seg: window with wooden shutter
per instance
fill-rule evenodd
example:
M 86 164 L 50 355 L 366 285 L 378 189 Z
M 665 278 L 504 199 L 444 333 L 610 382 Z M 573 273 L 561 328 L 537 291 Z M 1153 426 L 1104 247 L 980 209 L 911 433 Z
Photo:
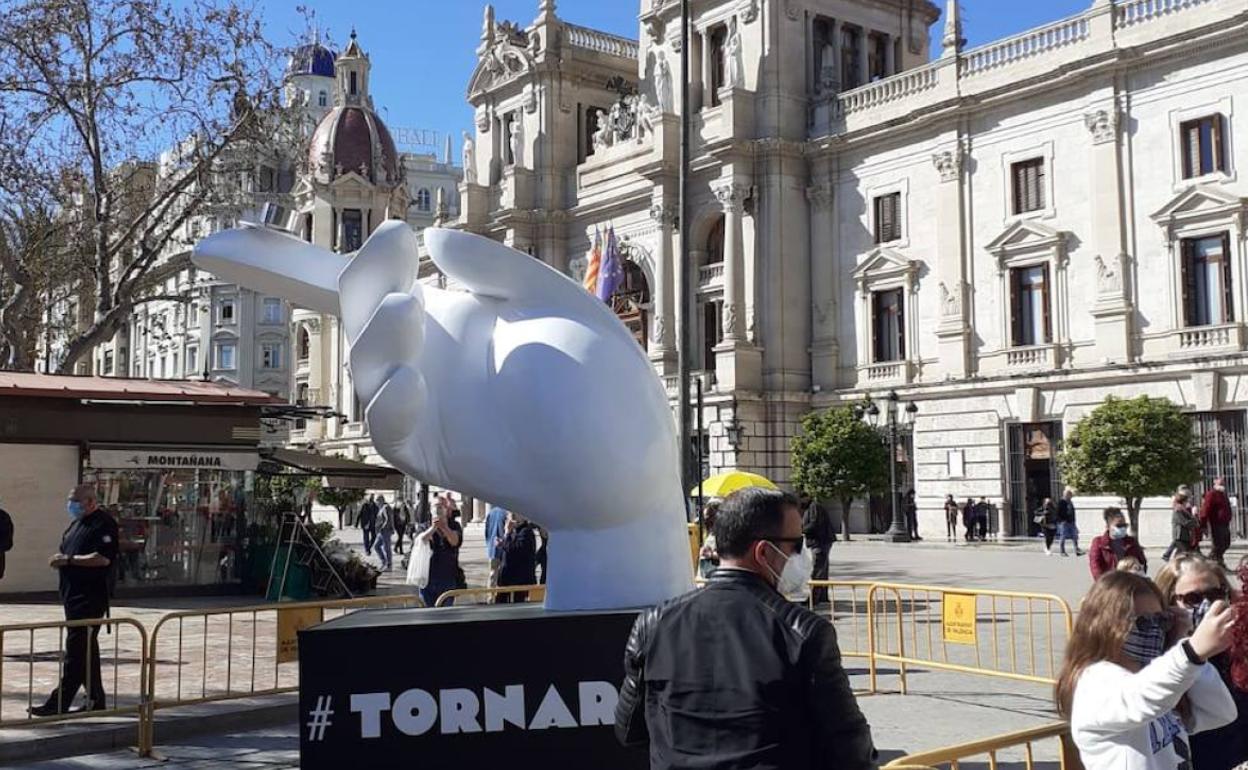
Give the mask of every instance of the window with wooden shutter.
M 876 197 L 874 201 L 875 227 L 875 242 L 879 244 L 899 240 L 901 236 L 900 215 L 900 202 L 901 196 L 899 192 Z
M 900 288 L 872 293 L 872 322 L 874 362 L 900 361 L 905 358 L 905 349 L 903 292 Z
M 1181 245 L 1181 264 L 1183 295 L 1184 321 L 1185 326 L 1217 325 L 1232 322 L 1234 317 L 1229 234 L 1223 233 L 1218 235 L 1182 240 Z
M 1046 264 L 1012 269 L 1010 274 L 1011 296 L 1011 326 L 1013 347 L 1024 347 L 1050 343 L 1052 338 L 1049 283 L 1049 266 Z
M 1221 113 L 1183 122 L 1180 126 L 1180 133 L 1183 155 L 1182 164 L 1183 178 L 1188 179 L 1198 177 L 1226 170 L 1225 138 L 1224 134 L 1225 120 Z
M 1223 233 L 1221 237 L 1222 243 L 1221 270 L 1223 303 L 1222 310 L 1222 323 L 1232 323 L 1234 319 L 1234 306 L 1232 288 L 1231 254 L 1230 247 L 1229 233 Z
M 1043 158 L 1037 158 L 1012 164 L 1013 201 L 1014 215 L 1043 209 L 1045 205 L 1045 171 Z

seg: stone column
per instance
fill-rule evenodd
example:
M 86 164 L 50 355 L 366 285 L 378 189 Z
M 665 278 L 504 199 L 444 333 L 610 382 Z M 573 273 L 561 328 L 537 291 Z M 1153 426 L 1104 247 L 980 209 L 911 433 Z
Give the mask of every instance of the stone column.
M 895 60 L 895 39 L 890 35 L 884 35 L 884 52 L 885 66 L 884 73 L 885 77 L 896 74 L 897 70 L 897 64 Z
M 962 172 L 964 163 L 964 151 L 960 142 L 952 149 L 934 154 L 932 159 L 940 178 L 940 184 L 937 191 L 938 205 L 938 230 L 936 258 L 941 304 L 940 319 L 936 332 L 938 340 L 940 373 L 947 378 L 964 379 L 971 370 L 968 358 L 970 330 L 966 285 L 966 268 L 963 220 Z
M 672 246 L 673 230 L 677 216 L 676 208 L 670 204 L 664 204 L 662 200 L 656 199 L 650 210 L 650 215 L 658 226 L 654 271 L 655 284 L 652 288 L 654 316 L 650 331 L 651 358 L 665 360 L 671 358 L 675 352 L 674 336 L 675 326 L 675 296 L 674 287 L 675 259 Z
M 304 323 L 309 335 L 308 380 L 308 406 L 325 404 L 326 392 L 323 370 L 326 347 L 323 343 L 323 332 L 326 327 L 324 316 L 316 315 L 307 319 Z M 324 437 L 324 420 L 311 419 L 306 422 L 306 434 L 311 441 Z
M 833 187 L 830 180 L 824 179 L 807 187 L 806 194 L 810 209 L 810 232 L 812 340 L 811 356 L 812 372 L 812 385 L 822 390 L 831 390 L 836 386 L 839 351 L 836 336 L 836 322 L 837 312 L 835 242 L 833 233 L 834 203 Z
M 741 242 L 741 221 L 744 211 L 744 202 L 748 194 L 749 187 L 734 180 L 724 180 L 713 187 L 713 191 L 723 207 L 725 220 L 724 251 L 724 314 L 723 319 L 724 341 L 735 346 L 745 343 L 744 321 L 744 260 Z
M 1091 311 L 1095 320 L 1096 358 L 1097 363 L 1123 363 L 1133 361 L 1132 308 L 1127 277 L 1131 262 L 1127 249 L 1124 219 L 1123 183 L 1119 141 L 1120 116 L 1117 105 L 1111 101 L 1108 106 L 1085 114 L 1085 124 L 1091 135 L 1092 242 L 1096 274 L 1096 301 Z

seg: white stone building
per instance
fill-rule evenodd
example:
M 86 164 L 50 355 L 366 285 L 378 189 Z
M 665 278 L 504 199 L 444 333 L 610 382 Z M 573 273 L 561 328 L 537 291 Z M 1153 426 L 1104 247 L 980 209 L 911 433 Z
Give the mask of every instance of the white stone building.
M 694 4 L 693 38 L 681 40 L 677 1 L 642 0 L 638 43 L 560 20 L 553 0 L 541 0 L 536 19 L 526 26 L 497 21 L 488 7 L 468 96 L 477 114 L 472 157 L 461 191 L 461 226 L 503 240 L 577 276 L 595 230 L 613 226 L 630 258 L 628 285 L 615 301 L 675 394 L 675 256 L 684 233 L 699 264 L 697 325 L 711 469 L 739 466 L 787 481 L 789 442 L 806 411 L 896 392 L 919 410 L 911 423 L 904 412 L 899 460 L 903 486 L 916 488 L 923 531 L 943 535 L 942 496 L 985 496 L 1002 507 L 1001 531 L 1022 534 L 1031 508 L 1061 488 L 1053 457 L 1063 434 L 1107 395 L 1164 394 L 1190 411 L 1206 447 L 1206 476 L 1226 475 L 1236 496 L 1245 481 L 1245 319 L 1248 315 L 1248 188 L 1237 173 L 1248 158 L 1235 109 L 1248 91 L 1248 8 L 1242 0 L 1098 0 L 1074 17 L 973 49 L 964 49 L 955 1 L 946 3 L 941 51 L 928 52 L 929 29 L 942 15 L 932 3 L 897 0 L 708 0 Z M 693 64 L 692 217 L 676 226 L 680 46 L 689 45 Z M 1165 501 L 1149 501 L 1142 529 L 1154 541 L 1169 536 Z M 1099 531 L 1098 499 L 1079 498 L 1085 532 Z

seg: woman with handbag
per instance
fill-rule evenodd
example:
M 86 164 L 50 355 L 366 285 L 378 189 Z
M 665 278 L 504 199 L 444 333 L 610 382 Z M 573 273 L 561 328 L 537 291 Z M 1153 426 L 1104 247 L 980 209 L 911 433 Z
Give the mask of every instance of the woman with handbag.
M 420 535 L 420 539 L 427 543 L 431 551 L 427 585 L 419 590 L 425 606 L 433 607 L 443 593 L 461 587 L 461 572 L 458 561 L 458 555 L 462 540 L 462 527 L 456 518 L 448 495 L 439 499 L 430 527 Z M 446 606 L 453 605 L 453 599 L 447 602 Z

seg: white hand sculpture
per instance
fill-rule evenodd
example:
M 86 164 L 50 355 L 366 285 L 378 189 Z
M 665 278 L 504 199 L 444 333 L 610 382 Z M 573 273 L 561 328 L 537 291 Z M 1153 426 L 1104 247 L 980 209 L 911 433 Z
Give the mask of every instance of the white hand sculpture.
M 407 224 L 393 220 L 380 226 L 351 260 L 280 232 L 253 227 L 214 234 L 195 246 L 194 264 L 226 281 L 291 300 L 294 304 L 338 316 L 350 345 L 350 365 L 356 391 L 364 403 L 370 436 L 382 458 L 418 479 L 480 498 L 530 517 L 549 530 L 547 608 L 561 610 L 634 607 L 652 604 L 691 589 L 692 579 L 674 424 L 665 391 L 641 347 L 608 307 L 570 279 L 532 257 L 482 237 L 451 230 L 425 229 L 425 243 L 437 267 L 468 291 L 447 291 L 419 285 L 416 238 Z

